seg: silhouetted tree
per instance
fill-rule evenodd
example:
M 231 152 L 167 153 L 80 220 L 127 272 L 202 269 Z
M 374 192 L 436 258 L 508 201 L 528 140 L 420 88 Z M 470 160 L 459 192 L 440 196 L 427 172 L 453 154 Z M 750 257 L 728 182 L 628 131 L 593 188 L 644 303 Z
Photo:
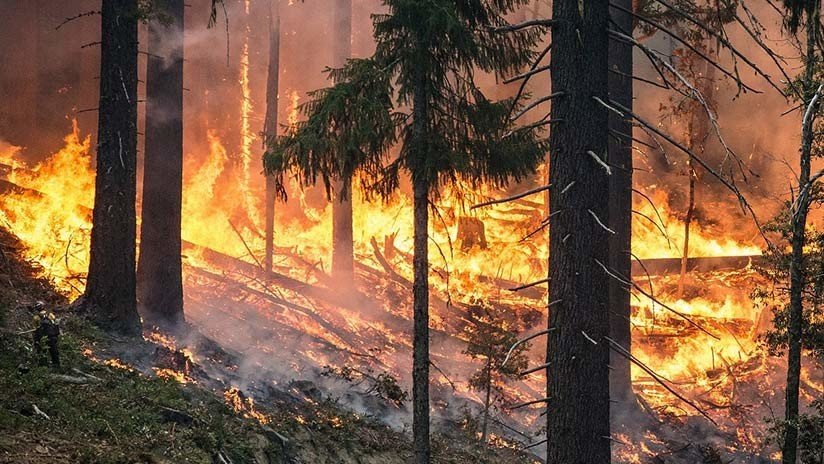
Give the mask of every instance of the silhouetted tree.
M 277 136 L 278 130 L 280 51 L 280 0 L 269 0 L 268 22 L 269 28 L 269 48 L 266 93 L 266 110 L 264 126 L 264 148 L 266 147 L 267 141 Z M 274 180 L 271 176 L 267 176 L 265 187 L 265 245 L 264 266 L 267 273 L 272 270 L 274 247 L 275 207 L 276 197 L 276 190 Z
M 551 119 L 557 121 L 550 133 L 550 209 L 549 324 L 547 351 L 548 372 L 547 405 L 547 463 L 610 463 L 610 405 L 608 368 L 610 353 L 606 340 L 610 330 L 609 294 L 610 278 L 605 269 L 609 259 L 609 238 L 614 232 L 608 228 L 609 181 L 615 169 L 607 164 L 609 130 L 607 108 L 598 102 L 608 102 L 608 2 L 579 2 L 575 0 L 554 0 L 550 71 L 552 93 L 564 92 L 552 102 Z
M 99 113 L 95 192 L 90 249 L 90 263 L 86 288 L 81 305 L 89 310 L 97 323 L 106 328 L 129 334 L 140 334 L 140 321 L 136 307 L 135 260 L 136 232 L 136 212 L 137 86 L 138 0 L 103 0 L 101 12 L 101 59 Z
M 632 146 L 633 122 L 629 116 L 610 112 L 609 118 L 610 137 L 608 143 L 609 162 L 614 169 L 609 181 L 609 199 L 608 208 L 609 226 L 615 233 L 610 235 L 609 248 L 610 267 L 626 276 L 631 276 L 631 246 L 633 155 Z M 609 42 L 608 59 L 609 72 L 608 81 L 609 97 L 629 108 L 633 108 L 633 55 L 632 44 L 623 41 L 613 40 Z M 609 290 L 610 334 L 615 341 L 625 347 L 631 347 L 631 318 L 630 289 L 616 279 L 611 279 Z M 632 398 L 631 365 L 629 359 L 612 352 L 610 360 L 610 387 L 612 399 L 627 404 Z M 613 8 L 610 13 L 614 26 L 629 35 L 633 33 L 635 20 L 630 13 Z M 614 4 L 633 11 L 633 0 L 614 0 Z
M 175 326 L 184 320 L 181 251 L 182 182 L 183 176 L 183 69 L 184 47 L 184 0 L 163 0 L 156 3 L 153 20 L 149 21 L 146 87 L 146 116 L 142 214 L 137 280 L 139 305 L 145 320 L 162 325 Z

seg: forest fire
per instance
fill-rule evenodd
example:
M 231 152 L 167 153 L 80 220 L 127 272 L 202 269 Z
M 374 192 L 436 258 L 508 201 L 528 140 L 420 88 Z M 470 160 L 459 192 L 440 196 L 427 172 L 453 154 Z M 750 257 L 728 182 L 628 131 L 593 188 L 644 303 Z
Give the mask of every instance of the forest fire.
M 823 169 L 818 172 L 824 116 L 819 9 L 814 2 L 750 7 L 741 2 L 578 2 L 574 0 L 452 1 L 336 0 L 323 8 L 289 0 L 214 0 L 203 3 L 104 0 L 99 9 L 66 15 L 55 6 L 21 6 L 21 20 L 65 16 L 54 32 L 95 19 L 94 61 L 67 53 L 56 90 L 46 83 L 49 51 L 39 30 L 33 67 L 22 53 L 9 54 L 25 79 L 0 72 L 0 126 L 0 227 L 14 237 L 14 254 L 34 265 L 29 277 L 62 303 L 49 314 L 35 297 L 14 300 L 18 313 L 36 311 L 34 333 L 35 352 L 44 327 L 60 333 L 59 315 L 68 320 L 61 349 L 75 349 L 87 322 L 93 326 L 78 358 L 124 380 L 123 394 L 141 392 L 140 380 L 154 385 L 171 404 L 151 404 L 162 431 L 200 437 L 182 428 L 222 426 L 225 413 L 285 461 L 320 429 L 329 439 L 362 440 L 420 464 L 430 464 L 442 440 L 468 441 L 480 464 L 501 452 L 531 462 L 699 463 L 807 464 L 806 451 L 824 443 L 823 432 L 824 234 L 820 233 Z M 402 451 L 351 429 L 369 422 L 412 439 Z M 109 382 L 74 368 L 77 378 L 20 364 L 17 371 L 100 386 Z M 213 462 L 233 462 L 223 440 L 204 435 Z M 766 137 L 750 121 L 775 116 L 774 136 Z M 57 336 L 50 331 L 51 368 L 60 370 Z M 56 95 L 70 95 L 70 105 L 38 109 Z M 202 392 L 218 405 L 181 407 Z M 81 91 L 79 67 L 96 82 Z M 256 462 L 273 462 L 261 450 L 255 450 Z
M 387 304 L 374 303 L 369 312 L 338 304 L 296 286 L 275 291 L 259 269 L 263 240 L 247 213 L 243 187 L 225 181 L 232 164 L 220 139 L 209 133 L 210 154 L 191 158 L 187 165 L 184 192 L 183 238 L 186 242 L 186 288 L 190 318 L 237 348 L 272 354 L 278 349 L 259 336 L 239 337 L 233 327 L 251 327 L 284 335 L 286 329 L 296 341 L 307 336 L 312 344 L 294 348 L 302 361 L 292 363 L 294 375 L 307 375 L 306 367 L 356 362 L 393 372 L 400 372 L 399 358 L 409 346 L 403 327 L 394 321 L 410 318 L 398 292 L 411 278 L 410 200 L 401 194 L 389 203 L 357 202 L 354 229 L 366 232 L 355 237 L 362 288 Z M 753 268 L 690 275 L 685 295 L 677 296 L 678 275 L 636 276 L 637 285 L 649 289 L 658 301 L 700 323 L 706 334 L 640 293 L 633 302 L 634 354 L 681 393 L 712 409 L 729 407 L 741 383 L 760 381 L 771 374 L 758 341 L 762 313 L 748 297 L 757 274 Z M 487 207 L 475 215 L 482 221 L 485 244 L 464 248 L 460 242 L 461 219 L 468 216 L 468 204 L 488 196 L 481 194 L 470 199 L 445 194 L 438 206 L 438 216 L 433 219 L 432 253 L 441 258 L 433 263 L 433 292 L 449 304 L 435 304 L 432 327 L 444 333 L 460 333 L 469 307 L 481 301 L 500 306 L 520 321 L 514 328 L 529 332 L 544 317 L 531 308 L 540 308 L 546 291 L 512 292 L 507 289 L 538 280 L 547 272 L 543 260 L 532 258 L 546 253 L 545 234 L 530 234 L 539 226 L 543 202 L 540 196 L 515 203 Z M 93 173 L 89 166 L 89 141 L 82 141 L 78 128 L 66 138 L 66 147 L 31 169 L 9 152 L 2 161 L 11 168 L 6 178 L 16 187 L 0 198 L 5 224 L 29 246 L 27 256 L 41 266 L 43 274 L 70 295 L 82 292 L 90 222 L 88 206 L 93 195 Z M 277 228 L 289 232 L 278 237 L 277 273 L 298 284 L 324 285 L 331 251 L 322 245 L 331 232 L 329 207 L 299 217 L 279 217 Z M 652 190 L 652 202 L 638 202 L 636 209 L 657 223 L 636 219 L 633 240 L 639 247 L 634 253 L 642 260 L 678 257 L 684 223 L 668 208 L 665 194 Z M 638 366 L 633 366 L 633 386 L 647 405 L 661 414 L 692 416 L 698 412 L 682 404 Z M 758 246 L 711 235 L 696 224 L 692 229 L 691 257 L 759 255 Z M 433 351 L 433 358 L 445 374 L 433 380 L 439 389 L 479 400 L 460 378 L 466 372 L 464 355 L 446 349 Z M 506 390 L 513 403 L 525 400 L 542 387 L 543 375 L 532 374 Z M 183 370 L 156 367 L 156 375 L 184 382 L 192 381 Z M 251 399 L 228 394 L 236 408 L 258 418 Z M 176 351 L 176 343 L 153 331 L 146 336 Z M 539 410 L 518 413 L 525 425 L 535 423 Z M 223 332 L 218 321 L 229 315 L 236 320 Z M 529 355 L 539 364 L 540 348 Z

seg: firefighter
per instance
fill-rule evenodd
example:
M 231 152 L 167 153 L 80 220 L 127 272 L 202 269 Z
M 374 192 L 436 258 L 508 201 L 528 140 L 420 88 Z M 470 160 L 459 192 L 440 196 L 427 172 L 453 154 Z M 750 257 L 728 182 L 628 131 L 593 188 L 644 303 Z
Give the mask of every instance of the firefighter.
M 36 326 L 33 336 L 34 348 L 37 357 L 41 356 L 41 341 L 44 337 L 47 339 L 48 349 L 52 364 L 55 368 L 60 366 L 58 347 L 58 340 L 60 333 L 59 323 L 55 316 L 52 312 L 46 310 L 44 302 L 39 302 L 34 306 L 37 313 L 34 317 L 34 321 Z

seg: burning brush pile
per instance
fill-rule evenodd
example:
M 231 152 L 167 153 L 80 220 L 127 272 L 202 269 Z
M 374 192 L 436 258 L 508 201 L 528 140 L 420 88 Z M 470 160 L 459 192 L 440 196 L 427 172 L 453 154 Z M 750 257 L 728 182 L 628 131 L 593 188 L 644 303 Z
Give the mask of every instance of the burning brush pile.
M 248 200 L 248 177 L 231 175 L 243 165 L 230 158 L 218 137 L 210 133 L 208 156 L 189 157 L 184 184 L 184 277 L 187 319 L 225 349 L 198 352 L 198 344 L 184 339 L 159 341 L 173 348 L 157 374 L 192 382 L 191 368 L 177 350 L 186 348 L 194 359 L 228 356 L 213 363 L 222 367 L 208 375 L 234 379 L 226 400 L 254 416 L 254 397 L 268 385 L 302 390 L 307 397 L 337 396 L 357 413 L 380 415 L 385 422 L 401 430 L 410 423 L 407 398 L 410 383 L 412 243 L 411 200 L 401 194 L 385 204 L 370 204 L 355 195 L 356 288 L 344 289 L 327 274 L 331 249 L 331 207 L 296 189 L 291 197 L 301 208 L 285 205 L 277 221 L 274 272 L 266 273 L 260 263 L 264 245 L 258 201 Z M 633 385 L 639 405 L 617 409 L 631 417 L 613 437 L 617 462 L 698 462 L 695 457 L 720 453 L 726 458 L 772 457 L 765 420 L 779 414 L 783 369 L 758 343 L 770 320 L 770 313 L 753 304 L 749 294 L 757 285 L 767 285 L 752 265 L 760 253 L 757 245 L 724 238 L 694 223 L 690 235 L 691 273 L 679 275 L 683 225 L 677 214 L 668 210 L 665 192 L 650 189 L 650 202 L 636 205 L 640 218 L 634 225 L 635 282 L 642 291 L 633 296 Z M 482 192 L 472 199 L 447 191 L 431 218 L 432 400 L 443 429 L 475 427 L 486 399 L 472 377 L 485 366 L 467 347 L 474 334 L 489 321 L 500 321 L 504 332 L 523 336 L 546 328 L 546 284 L 547 262 L 544 203 L 540 194 L 471 211 L 465 205 L 480 202 L 500 192 Z M 36 167 L 21 162 L 14 147 L 0 147 L 0 164 L 4 165 L 0 211 L 1 222 L 26 245 L 25 253 L 67 297 L 81 293 L 87 261 L 93 182 L 88 141 L 76 127 L 61 150 Z M 546 382 L 543 370 L 531 369 L 544 363 L 545 345 L 538 338 L 522 348 L 525 375 L 498 376 L 490 388 L 490 438 L 501 445 L 539 450 L 544 436 L 541 404 Z M 824 390 L 821 373 L 806 370 L 801 393 L 811 400 Z M 638 427 L 640 416 L 651 426 Z

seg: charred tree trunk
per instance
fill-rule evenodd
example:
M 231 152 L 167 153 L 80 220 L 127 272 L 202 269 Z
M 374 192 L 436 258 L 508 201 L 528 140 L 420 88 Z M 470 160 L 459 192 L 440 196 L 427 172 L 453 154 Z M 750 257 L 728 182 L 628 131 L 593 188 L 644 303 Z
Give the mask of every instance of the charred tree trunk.
M 814 78 L 818 62 L 816 54 L 816 45 L 819 39 L 818 34 L 819 7 L 813 2 L 807 9 L 807 37 L 806 66 L 804 80 L 804 119 L 802 123 L 802 136 L 800 154 L 799 193 L 796 210 L 791 212 L 791 253 L 789 270 L 790 278 L 790 298 L 788 332 L 788 362 L 785 409 L 785 420 L 784 441 L 782 445 L 782 464 L 796 464 L 797 458 L 798 435 L 799 392 L 801 368 L 801 353 L 803 342 L 803 295 L 806 279 L 804 268 L 804 253 L 806 225 L 812 186 L 810 182 L 812 153 L 815 136 L 815 113 L 819 108 L 812 108 L 814 95 L 818 92 Z
M 101 60 L 99 113 L 95 195 L 90 250 L 90 263 L 87 283 L 82 305 L 89 310 L 97 323 L 107 329 L 129 334 L 140 334 L 140 321 L 136 308 L 135 257 L 136 225 L 135 219 L 137 122 L 137 55 L 138 35 L 137 0 L 103 0 L 101 19 Z
M 332 273 L 334 278 L 344 287 L 349 287 L 353 284 L 354 274 L 354 263 L 352 191 L 352 179 L 342 179 L 337 182 L 333 204 L 333 242 Z M 347 59 L 351 58 L 352 14 L 351 0 L 335 0 L 335 41 L 333 61 L 333 68 L 343 67 Z
M 430 443 L 429 402 L 429 301 L 428 274 L 429 269 L 428 252 L 428 214 L 430 181 L 425 172 L 412 172 L 414 218 L 413 259 L 414 276 L 413 287 L 413 442 L 414 464 L 429 464 L 431 452 Z M 426 89 L 427 84 L 424 70 L 416 69 L 414 79 L 412 143 L 415 150 L 425 150 L 429 121 L 429 113 Z
M 267 74 L 266 99 L 266 112 L 264 126 L 264 149 L 269 139 L 278 135 L 278 118 L 279 102 L 278 97 L 279 87 L 280 41 L 280 17 L 279 0 L 270 0 L 269 19 L 269 60 Z M 272 272 L 274 245 L 275 211 L 276 194 L 274 180 L 271 176 L 267 176 L 265 187 L 265 255 L 264 259 L 265 273 Z
M 149 27 L 146 87 L 146 116 L 142 216 L 137 278 L 139 305 L 145 320 L 164 326 L 175 326 L 184 321 L 181 251 L 182 182 L 183 172 L 183 65 L 184 43 L 184 0 L 167 0 L 163 3 L 164 15 L 170 19 L 168 23 L 155 20 L 150 22 Z
M 680 274 L 677 291 L 679 298 L 683 296 L 683 290 L 685 282 L 689 257 L 689 247 L 690 229 L 695 213 L 696 197 L 699 178 L 691 157 L 687 158 L 687 173 L 689 177 L 688 206 L 685 219 L 684 230 L 684 239 Z M 706 108 L 700 102 L 693 102 L 690 117 L 688 139 L 687 143 L 690 150 L 698 156 L 702 156 L 706 150 L 706 144 L 709 137 L 710 123 Z M 693 60 L 700 60 L 703 65 L 703 72 L 699 74 L 701 81 L 697 86 L 705 101 L 712 109 L 714 105 L 715 67 L 707 61 L 700 59 L 696 54 Z
M 631 257 L 632 213 L 632 177 L 633 173 L 632 140 L 633 123 L 629 117 L 609 112 L 609 127 L 612 132 L 608 142 L 609 160 L 613 170 L 609 180 L 609 211 L 610 227 L 615 233 L 610 235 L 609 248 L 610 267 L 623 276 L 631 279 L 632 269 Z M 633 54 L 632 45 L 621 41 L 613 40 L 609 44 L 609 70 L 608 85 L 610 98 L 627 108 L 633 108 Z M 612 339 L 629 351 L 632 345 L 630 292 L 627 287 L 613 278 L 609 286 L 610 332 Z M 631 365 L 628 359 L 613 352 L 610 358 L 610 398 L 627 407 L 633 400 L 631 377 Z M 618 29 L 631 37 L 634 26 L 632 15 L 617 9 L 611 9 L 611 18 Z M 633 7 L 633 0 L 614 0 L 616 5 L 631 11 Z
M 558 187 L 550 196 L 551 220 L 550 224 L 549 301 L 556 301 L 549 310 L 549 335 L 547 349 L 547 394 L 549 398 L 547 416 L 547 464 L 589 464 L 610 462 L 609 419 L 610 404 L 608 367 L 610 354 L 607 339 L 610 327 L 609 294 L 610 278 L 604 268 L 608 263 L 609 238 L 608 219 L 609 171 L 604 164 L 608 149 L 608 110 L 596 100 L 608 101 L 608 3 L 571 0 L 556 0 L 553 5 L 552 45 L 550 71 L 553 92 L 564 92 L 565 96 L 552 103 L 551 119 L 559 121 L 550 132 L 550 165 L 551 185 Z

